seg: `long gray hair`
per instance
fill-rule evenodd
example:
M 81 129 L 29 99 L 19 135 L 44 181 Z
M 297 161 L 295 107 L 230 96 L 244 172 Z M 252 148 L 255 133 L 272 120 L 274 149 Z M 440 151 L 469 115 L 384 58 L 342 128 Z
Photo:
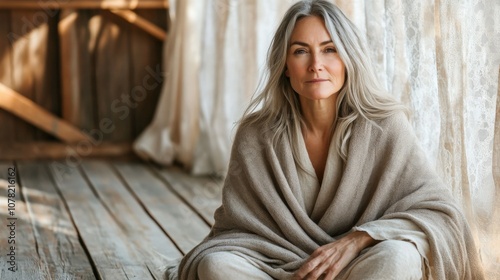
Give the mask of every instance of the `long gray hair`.
M 346 73 L 345 82 L 338 94 L 337 103 L 337 115 L 334 139 L 337 151 L 345 162 L 347 158 L 348 141 L 350 137 L 353 123 L 360 117 L 372 121 L 385 118 L 400 110 L 406 111 L 405 107 L 397 102 L 382 89 L 376 77 L 368 55 L 365 40 L 358 30 L 342 11 L 333 4 L 325 0 L 304 0 L 295 4 L 287 11 L 274 36 L 267 57 L 267 81 L 262 89 L 251 102 L 240 122 L 240 126 L 245 126 L 257 123 L 268 123 L 272 132 L 272 140 L 275 146 L 286 136 L 292 145 L 292 151 L 296 160 L 298 153 L 298 129 L 303 121 L 298 95 L 292 88 L 289 80 L 285 75 L 287 55 L 290 45 L 290 38 L 298 19 L 309 16 L 317 16 L 324 19 L 326 27 L 341 59 L 345 65 Z

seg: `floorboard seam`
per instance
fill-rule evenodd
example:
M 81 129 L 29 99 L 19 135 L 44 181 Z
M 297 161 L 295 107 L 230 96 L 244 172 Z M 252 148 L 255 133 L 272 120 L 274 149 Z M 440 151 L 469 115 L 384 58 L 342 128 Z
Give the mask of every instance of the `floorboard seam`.
M 125 179 L 116 168 L 114 164 L 110 164 L 111 168 L 115 173 L 115 174 L 130 193 L 143 209 L 146 213 L 158 227 L 172 242 L 178 251 L 185 255 L 186 252 L 183 251 L 172 237 L 161 225 L 154 217 L 150 212 L 148 209 L 133 190 Z
M 190 202 L 186 199 L 173 187 L 171 185 L 169 181 L 161 175 L 159 171 L 154 167 L 149 164 L 147 165 L 145 165 L 146 168 L 152 172 L 154 176 L 155 176 L 172 192 L 187 206 L 195 213 L 211 228 L 212 228 L 212 226 L 210 222 L 206 220 L 206 219 Z
M 64 198 L 63 194 L 59 188 L 58 184 L 55 183 L 55 179 L 53 174 L 51 170 L 49 170 L 48 173 L 51 179 L 54 184 L 54 187 L 56 191 L 61 199 L 70 219 L 73 226 L 77 234 L 78 240 L 81 246 L 85 253 L 90 264 L 95 278 L 99 280 L 102 280 L 102 278 L 98 271 L 97 266 L 92 258 L 90 253 L 85 243 L 82 238 L 82 237 L 71 212 L 69 206 Z

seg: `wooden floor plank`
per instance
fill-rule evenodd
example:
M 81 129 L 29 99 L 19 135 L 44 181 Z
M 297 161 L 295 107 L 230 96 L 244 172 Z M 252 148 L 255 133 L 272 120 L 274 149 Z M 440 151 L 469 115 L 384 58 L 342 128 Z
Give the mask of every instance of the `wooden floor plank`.
M 8 181 L 13 178 L 8 175 L 9 168 L 15 168 L 13 163 L 2 162 L 0 165 L 0 202 L 1 208 L 0 217 L 1 221 L 0 232 L 0 279 L 34 279 L 51 279 L 50 275 L 47 269 L 47 264 L 41 262 L 36 249 L 36 243 L 31 226 L 31 221 L 25 204 L 22 198 L 21 191 L 17 176 L 14 177 L 16 181 L 12 188 Z M 15 206 L 11 204 L 9 208 L 8 188 L 15 190 L 15 197 L 9 197 L 15 200 Z M 13 266 L 14 272 L 8 269 Z M 10 227 L 11 221 L 15 226 Z M 8 212 L 10 208 L 14 212 Z M 17 168 L 14 173 L 18 174 Z M 14 254 L 14 257 L 8 256 Z
M 100 278 L 105 279 L 154 279 L 145 263 L 145 260 L 138 250 L 130 236 L 119 227 L 115 220 L 95 195 L 79 170 L 63 162 L 48 162 L 57 186 L 68 206 L 70 213 L 74 220 L 80 235 L 95 265 Z
M 63 202 L 55 187 L 47 166 L 39 162 L 19 162 L 18 166 L 23 193 L 32 223 L 33 231 L 39 255 L 44 264 L 47 264 L 49 273 L 53 279 L 95 279 L 91 265 L 84 250 L 78 240 L 78 234 L 65 207 Z
M 148 168 L 143 163 L 115 163 L 114 166 L 119 173 L 127 183 L 127 184 L 150 214 L 164 230 L 174 241 L 184 254 L 191 250 L 195 245 L 199 244 L 208 233 L 210 228 L 204 221 L 175 194 Z
M 17 143 L 19 142 L 9 143 L 0 143 L 0 160 L 10 161 L 29 160 L 69 159 L 71 160 L 83 158 L 119 158 L 121 159 L 134 158 L 132 151 L 132 147 L 130 143 L 99 143 L 97 146 L 90 142 L 85 141 L 74 144 L 68 144 L 57 142 L 50 142 L 36 141 L 36 142 Z M 82 147 L 90 149 L 83 152 L 86 154 L 82 154 Z
M 213 213 L 221 202 L 222 181 L 208 177 L 193 177 L 176 168 L 158 169 L 142 163 L 118 162 L 110 163 L 104 160 L 85 161 L 77 167 L 72 167 L 67 161 L 20 161 L 16 170 L 21 179 L 16 187 L 16 243 L 16 257 L 17 273 L 8 271 L 7 217 L 8 195 L 7 169 L 15 165 L 10 162 L 0 162 L 0 216 L 5 225 L 0 228 L 0 279 L 161 279 L 161 266 L 168 261 L 182 256 L 195 246 L 205 237 L 213 223 Z
M 180 195 L 195 209 L 196 209 L 206 222 L 213 226 L 214 220 L 213 216 L 216 209 L 221 205 L 222 199 L 222 180 L 206 176 L 198 176 L 196 177 L 188 174 L 178 168 L 172 167 L 166 168 L 156 169 L 156 172 L 169 183 L 174 190 Z
M 159 267 L 165 265 L 166 261 L 182 256 L 175 246 L 159 226 L 149 215 L 133 195 L 124 184 L 109 164 L 102 161 L 86 161 L 82 163 L 82 168 L 96 192 L 114 218 L 126 234 L 131 245 L 135 245 L 135 249 L 155 277 L 160 278 L 162 273 Z

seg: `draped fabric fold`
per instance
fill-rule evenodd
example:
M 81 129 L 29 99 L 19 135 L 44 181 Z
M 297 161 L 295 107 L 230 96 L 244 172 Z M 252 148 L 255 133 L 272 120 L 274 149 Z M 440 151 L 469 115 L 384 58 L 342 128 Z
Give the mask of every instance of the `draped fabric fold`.
M 186 255 L 179 267 L 179 279 L 197 280 L 198 263 L 209 253 L 221 251 L 233 251 L 247 256 L 275 279 L 290 279 L 293 274 L 315 249 L 322 245 L 332 242 L 353 229 L 366 231 L 376 238 L 409 241 L 415 244 L 426 261 L 426 279 L 484 279 L 477 251 L 465 219 L 454 199 L 434 170 L 428 165 L 426 157 L 420 148 L 408 122 L 403 114 L 397 114 L 374 124 L 362 119 L 356 120 L 350 142 L 348 155 L 330 204 L 324 210 L 319 221 L 313 221 L 300 201 L 304 201 L 297 176 L 301 172 L 291 153 L 291 144 L 286 140 L 277 147 L 272 144 L 272 133 L 265 124 L 240 129 L 236 136 L 232 152 L 229 171 L 224 184 L 223 205 L 215 212 L 215 224 L 207 239 Z M 418 235 L 410 232 L 417 230 L 425 233 L 427 241 L 423 243 Z M 334 178 L 325 177 L 322 185 L 333 185 Z M 336 150 L 331 148 L 328 157 L 335 156 Z M 429 244 L 430 258 L 423 247 Z M 394 221 L 393 225 L 389 227 L 387 221 Z M 317 202 L 324 198 L 316 197 Z
M 411 123 L 431 163 L 462 206 L 480 246 L 481 256 L 490 279 L 500 279 L 500 223 L 492 222 L 500 220 L 500 104 L 499 90 L 500 40 L 500 0 L 439 0 L 405 1 L 390 0 L 362 1 L 335 0 L 335 2 L 367 37 L 377 75 L 387 90 L 412 110 Z M 167 165 L 177 160 L 194 174 L 226 173 L 235 121 L 239 118 L 259 82 L 259 75 L 263 70 L 266 52 L 277 23 L 295 0 L 263 1 L 209 0 L 205 1 L 187 0 L 179 1 L 171 0 L 173 23 L 165 49 L 165 67 L 167 74 L 154 120 L 134 144 L 135 151 L 143 158 Z

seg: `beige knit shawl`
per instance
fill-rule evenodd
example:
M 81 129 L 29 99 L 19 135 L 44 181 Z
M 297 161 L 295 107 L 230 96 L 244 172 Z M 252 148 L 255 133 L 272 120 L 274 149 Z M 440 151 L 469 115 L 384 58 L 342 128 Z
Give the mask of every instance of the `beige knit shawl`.
M 225 180 L 222 206 L 215 212 L 215 225 L 207 238 L 185 256 L 180 264 L 167 270 L 167 278 L 197 279 L 197 266 L 203 256 L 216 251 L 237 251 L 249 257 L 271 276 L 278 279 L 289 279 L 314 250 L 320 246 L 331 242 L 359 226 L 381 223 L 388 220 L 406 220 L 412 223 L 401 223 L 401 232 L 407 224 L 417 225 L 427 236 L 431 258 L 425 256 L 427 279 L 484 279 L 478 255 L 467 222 L 447 189 L 438 177 L 421 150 L 409 123 L 404 115 L 399 113 L 391 117 L 374 123 L 362 119 L 355 122 L 349 145 L 348 155 L 336 191 L 330 204 L 318 222 L 313 221 L 304 209 L 297 167 L 292 155 L 290 142 L 285 141 L 278 147 L 273 146 L 267 128 L 263 125 L 239 129 L 234 141 L 228 174 Z

